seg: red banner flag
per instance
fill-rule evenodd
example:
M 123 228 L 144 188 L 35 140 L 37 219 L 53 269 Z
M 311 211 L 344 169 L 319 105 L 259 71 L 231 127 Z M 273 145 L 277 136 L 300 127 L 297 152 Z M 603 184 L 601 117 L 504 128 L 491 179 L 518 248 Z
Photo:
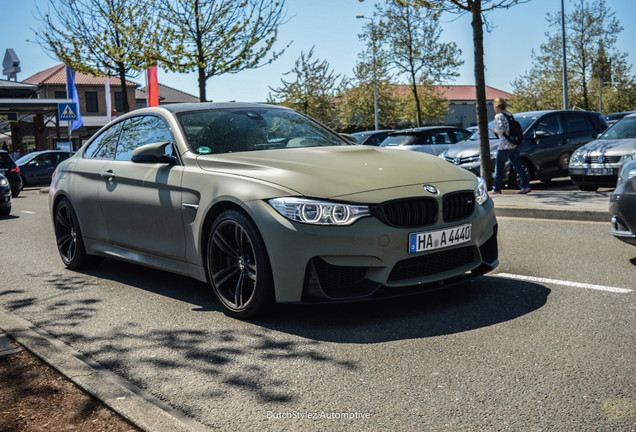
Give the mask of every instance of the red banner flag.
M 147 98 L 147 107 L 159 106 L 158 78 L 157 77 L 157 65 L 149 67 L 146 71 L 146 80 L 147 88 L 146 86 Z

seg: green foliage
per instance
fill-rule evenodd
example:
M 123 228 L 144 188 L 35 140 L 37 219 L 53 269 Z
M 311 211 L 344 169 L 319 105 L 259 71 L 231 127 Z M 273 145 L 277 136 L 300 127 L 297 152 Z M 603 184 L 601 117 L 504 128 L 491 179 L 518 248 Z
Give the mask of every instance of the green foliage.
M 454 43 L 446 43 L 438 42 L 441 32 L 439 21 L 440 12 L 411 2 L 396 0 L 376 4 L 375 16 L 379 18 L 378 33 L 381 55 L 399 78 L 406 80 L 412 90 L 413 107 L 415 108 L 415 124 L 419 126 L 426 120 L 432 120 L 439 117 L 439 113 L 444 111 L 443 107 L 433 107 L 441 100 L 428 91 L 421 93 L 417 88 L 429 88 L 458 77 L 458 68 L 464 62 L 459 59 L 461 52 Z M 421 96 L 426 99 L 420 101 Z
M 600 95 L 602 94 L 604 112 L 614 112 L 630 110 L 636 108 L 636 80 L 627 61 L 627 54 L 618 52 L 615 47 L 618 35 L 623 30 L 615 16 L 604 0 L 577 0 L 574 5 L 572 14 L 566 15 L 566 35 L 568 78 L 568 97 L 571 107 L 593 110 L 600 110 Z M 533 64 L 530 70 L 513 81 L 514 95 L 511 102 L 516 111 L 542 109 L 558 109 L 563 107 L 562 96 L 563 88 L 561 13 L 553 15 L 547 14 L 547 22 L 555 29 L 554 33 L 546 33 L 548 41 L 542 44 L 538 54 L 532 51 Z
M 327 60 L 313 59 L 314 50 L 313 46 L 307 55 L 302 51 L 300 56 L 295 62 L 293 69 L 284 75 L 293 75 L 294 79 L 288 81 L 281 78 L 282 87 L 275 89 L 271 87 L 270 102 L 277 103 L 301 112 L 330 126 L 336 126 L 335 109 L 335 101 L 340 92 L 336 81 L 341 77 L 332 71 Z
M 201 102 L 206 100 L 206 83 L 209 78 L 223 74 L 239 72 L 243 70 L 257 68 L 275 61 L 285 50 L 276 51 L 272 50 L 278 36 L 278 27 L 284 23 L 284 0 L 244 0 L 239 3 L 234 0 L 158 0 L 160 4 L 160 13 L 163 24 L 162 28 L 170 31 L 173 35 L 170 48 L 161 59 L 163 64 L 172 71 L 185 72 L 197 71 Z
M 138 72 L 148 67 L 150 61 L 160 55 L 165 40 L 170 37 L 169 33 L 158 31 L 155 0 L 48 0 L 48 11 L 44 12 L 38 9 L 39 18 L 43 25 L 41 29 L 35 32 L 38 43 L 54 57 L 75 70 L 97 76 L 104 76 L 104 69 L 118 72 L 122 85 L 122 91 L 126 92 L 126 76 L 136 76 Z M 124 110 L 129 111 L 128 98 L 124 96 Z

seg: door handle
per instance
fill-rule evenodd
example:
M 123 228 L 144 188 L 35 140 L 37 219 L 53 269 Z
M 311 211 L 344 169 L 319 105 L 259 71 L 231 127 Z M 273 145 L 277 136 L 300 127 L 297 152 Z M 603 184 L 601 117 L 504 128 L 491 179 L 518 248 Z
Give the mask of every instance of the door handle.
M 101 177 L 107 179 L 108 181 L 112 181 L 113 180 L 115 176 L 113 172 L 114 171 L 109 170 L 108 171 L 102 172 L 100 173 Z

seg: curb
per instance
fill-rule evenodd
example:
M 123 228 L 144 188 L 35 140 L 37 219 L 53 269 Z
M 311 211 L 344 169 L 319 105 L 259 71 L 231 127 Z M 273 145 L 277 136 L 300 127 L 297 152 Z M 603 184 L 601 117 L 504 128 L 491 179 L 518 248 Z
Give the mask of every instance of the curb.
M 96 398 L 129 422 L 145 432 L 160 432 L 164 431 L 185 432 L 198 432 L 209 431 L 207 427 L 186 416 L 122 378 L 99 365 L 29 322 L 0 307 L 0 327 L 7 335 L 48 365 L 57 371 L 80 388 Z
M 578 221 L 597 222 L 607 222 L 608 224 L 611 219 L 609 212 L 584 210 L 568 210 L 546 209 L 511 207 L 499 207 L 495 206 L 495 212 L 497 216 L 509 217 L 543 219 L 560 220 Z

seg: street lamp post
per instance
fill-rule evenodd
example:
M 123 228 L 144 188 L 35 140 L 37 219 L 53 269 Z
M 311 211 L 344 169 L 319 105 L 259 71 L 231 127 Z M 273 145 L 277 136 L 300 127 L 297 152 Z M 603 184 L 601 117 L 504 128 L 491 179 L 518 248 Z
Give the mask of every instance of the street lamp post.
M 376 58 L 376 42 L 375 27 L 373 18 L 366 17 L 363 15 L 356 15 L 356 18 L 361 19 L 367 19 L 371 21 L 372 41 L 373 45 L 372 49 L 373 59 L 373 70 L 374 92 L 374 104 L 375 126 L 375 130 L 379 130 L 378 108 L 377 91 L 377 81 Z

